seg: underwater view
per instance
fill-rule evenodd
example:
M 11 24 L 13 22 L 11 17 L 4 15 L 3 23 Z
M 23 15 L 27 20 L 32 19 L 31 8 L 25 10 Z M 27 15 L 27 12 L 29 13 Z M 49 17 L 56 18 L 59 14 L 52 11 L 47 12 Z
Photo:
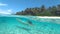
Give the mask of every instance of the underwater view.
M 60 0 L 0 0 L 0 34 L 60 34 Z
M 38 18 L 38 16 L 25 16 L 19 15 L 21 16 L 15 15 L 0 15 L 0 34 L 60 34 L 60 19 L 57 19 L 53 18 L 55 19 L 49 18 Z

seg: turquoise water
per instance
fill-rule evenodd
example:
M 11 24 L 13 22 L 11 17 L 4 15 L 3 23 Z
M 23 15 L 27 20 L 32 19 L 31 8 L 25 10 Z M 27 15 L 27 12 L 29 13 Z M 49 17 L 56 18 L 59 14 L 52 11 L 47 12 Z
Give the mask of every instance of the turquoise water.
M 35 16 L 22 16 L 10 15 L 0 15 L 0 34 L 60 34 L 60 22 L 59 24 L 60 20 L 60 19 L 56 19 L 46 18 L 39 18 Z

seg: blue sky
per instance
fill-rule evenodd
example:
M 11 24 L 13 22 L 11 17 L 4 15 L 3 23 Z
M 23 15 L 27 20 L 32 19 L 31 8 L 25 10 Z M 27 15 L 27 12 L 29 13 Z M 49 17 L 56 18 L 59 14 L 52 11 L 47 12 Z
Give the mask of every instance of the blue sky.
M 9 14 L 14 13 L 18 11 L 21 11 L 27 8 L 37 7 L 41 7 L 41 5 L 45 5 L 47 7 L 56 5 L 60 4 L 60 0 L 0 0 L 0 13 L 2 13 Z

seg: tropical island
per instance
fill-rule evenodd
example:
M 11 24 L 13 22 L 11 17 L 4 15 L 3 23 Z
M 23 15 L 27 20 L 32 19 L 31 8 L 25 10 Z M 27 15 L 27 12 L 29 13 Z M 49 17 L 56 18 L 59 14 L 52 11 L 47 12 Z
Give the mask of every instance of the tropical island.
M 16 15 L 26 15 L 39 16 L 60 16 L 60 4 L 56 6 L 51 6 L 47 8 L 46 9 L 45 5 L 43 5 L 40 7 L 28 8 L 27 8 L 24 10 L 16 12 Z

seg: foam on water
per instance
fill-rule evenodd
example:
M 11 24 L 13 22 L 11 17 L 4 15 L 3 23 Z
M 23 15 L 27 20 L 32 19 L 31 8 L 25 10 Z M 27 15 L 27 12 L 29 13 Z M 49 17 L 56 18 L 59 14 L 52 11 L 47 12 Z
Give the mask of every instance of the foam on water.
M 60 19 L 56 19 L 46 18 L 40 18 L 37 16 L 25 16 L 19 15 L 21 16 L 13 15 L 0 15 L 0 34 L 60 34 Z

